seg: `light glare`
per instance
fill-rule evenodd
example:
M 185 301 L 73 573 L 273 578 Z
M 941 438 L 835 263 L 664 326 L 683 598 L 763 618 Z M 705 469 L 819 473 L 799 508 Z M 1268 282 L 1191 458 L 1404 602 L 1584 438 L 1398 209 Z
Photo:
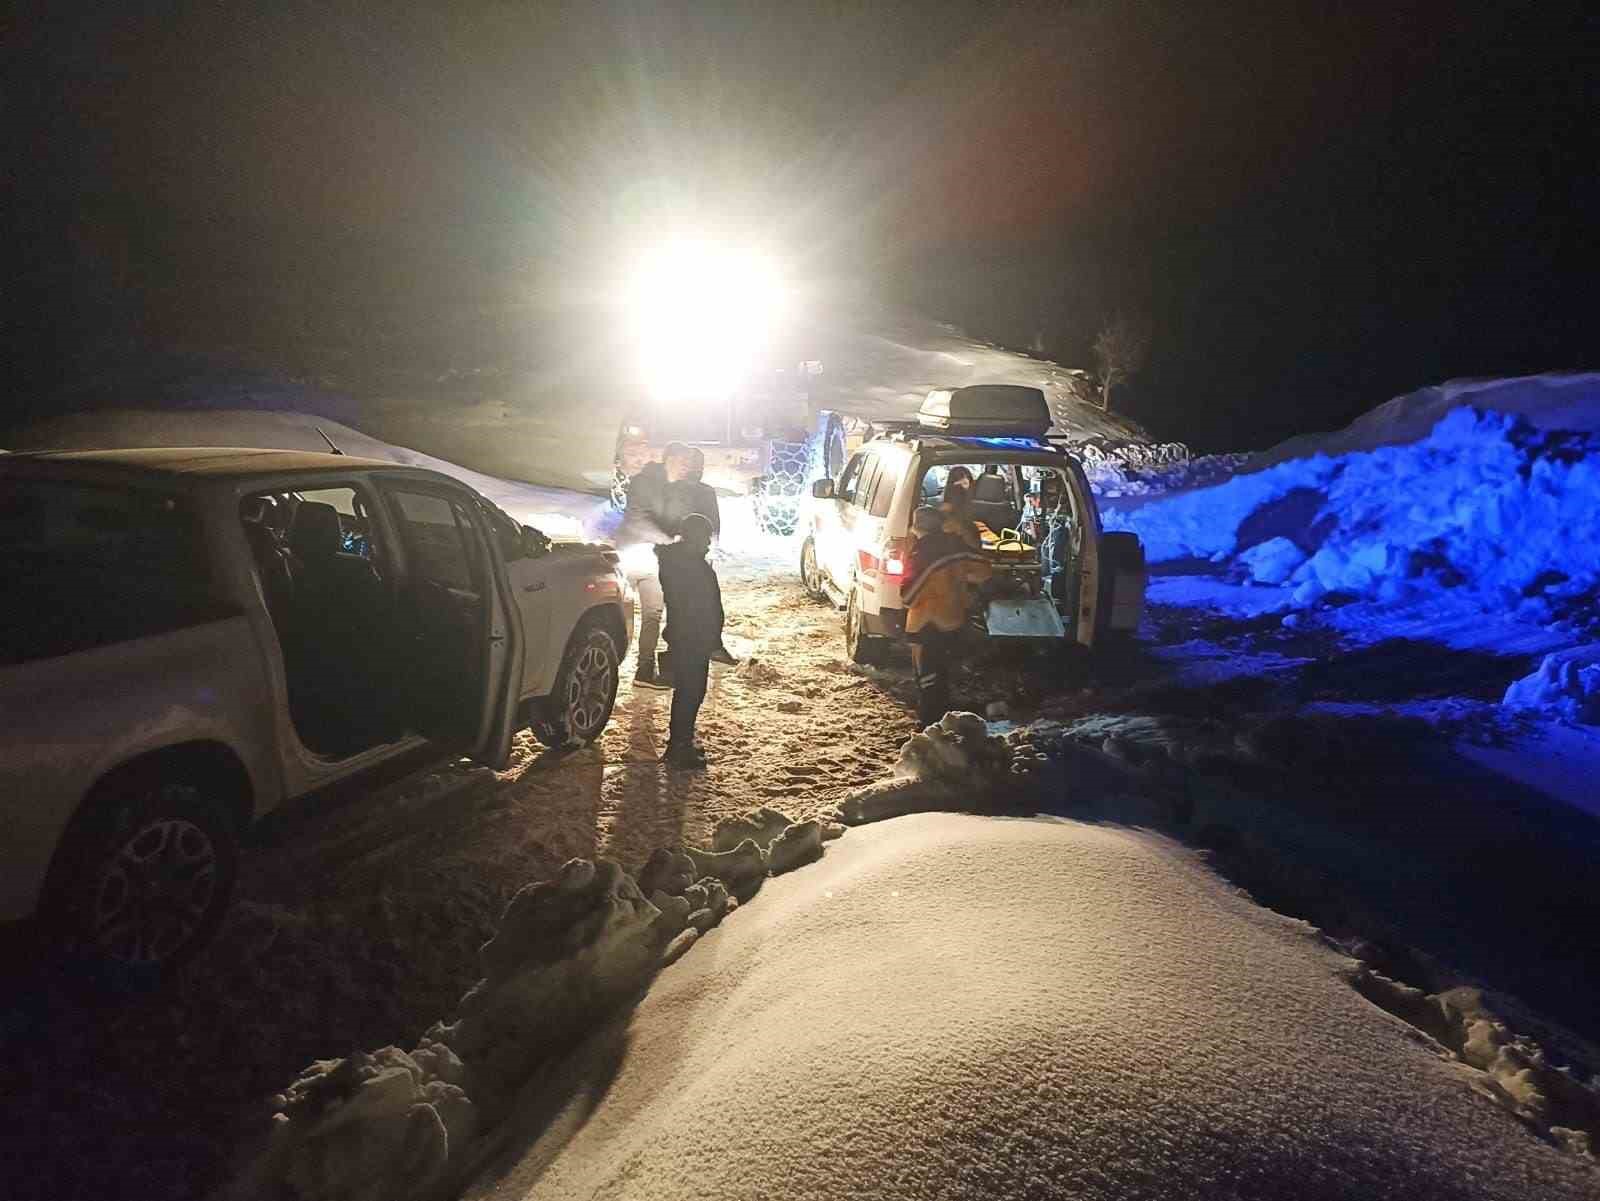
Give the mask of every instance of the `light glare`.
M 651 392 L 659 398 L 723 398 L 732 394 L 745 379 L 755 359 L 771 342 L 787 308 L 787 289 L 773 260 L 757 251 L 726 247 L 700 241 L 679 241 L 662 247 L 643 258 L 631 284 L 630 301 L 645 377 Z

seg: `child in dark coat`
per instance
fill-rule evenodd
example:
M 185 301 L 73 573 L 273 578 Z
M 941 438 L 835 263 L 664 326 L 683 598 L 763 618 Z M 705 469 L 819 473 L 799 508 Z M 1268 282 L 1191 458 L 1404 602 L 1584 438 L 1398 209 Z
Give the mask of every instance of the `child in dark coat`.
M 669 766 L 692 769 L 705 767 L 706 755 L 694 742 L 696 718 L 705 695 L 711 658 L 721 645 L 724 617 L 718 580 L 707 559 L 712 537 L 712 522 L 703 514 L 691 513 L 682 520 L 678 541 L 655 548 L 666 611 L 665 639 L 672 650 L 673 692 L 668 746 L 664 758 Z

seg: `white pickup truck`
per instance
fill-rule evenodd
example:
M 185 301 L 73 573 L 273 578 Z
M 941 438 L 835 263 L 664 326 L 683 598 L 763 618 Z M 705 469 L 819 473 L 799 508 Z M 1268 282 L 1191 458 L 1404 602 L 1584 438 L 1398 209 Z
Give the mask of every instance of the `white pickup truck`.
M 435 740 L 494 767 L 505 765 L 514 731 L 529 724 L 546 744 L 594 740 L 609 720 L 633 623 L 633 598 L 609 548 L 549 542 L 458 481 L 431 471 L 339 455 L 229 448 L 168 448 L 0 455 L 0 541 L 7 563 L 0 589 L 0 801 L 0 923 L 23 919 L 76 952 L 162 967 L 184 958 L 216 931 L 235 879 L 239 835 L 251 822 L 285 802 Z

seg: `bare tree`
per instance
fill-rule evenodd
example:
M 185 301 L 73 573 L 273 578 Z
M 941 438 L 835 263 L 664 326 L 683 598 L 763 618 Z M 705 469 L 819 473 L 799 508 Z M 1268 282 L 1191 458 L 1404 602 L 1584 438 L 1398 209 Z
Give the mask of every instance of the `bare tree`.
M 1143 368 L 1150 344 L 1150 332 L 1146 325 L 1120 314 L 1107 322 L 1097 335 L 1093 344 L 1093 353 L 1097 365 L 1101 408 L 1109 412 L 1112 389 L 1125 383 Z

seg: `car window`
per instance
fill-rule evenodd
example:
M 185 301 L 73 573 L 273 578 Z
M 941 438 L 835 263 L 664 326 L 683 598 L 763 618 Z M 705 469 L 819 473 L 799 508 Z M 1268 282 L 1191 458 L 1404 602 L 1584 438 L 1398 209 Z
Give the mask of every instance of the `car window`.
M 523 558 L 530 557 L 532 552 L 525 543 L 519 526 L 507 515 L 490 502 L 479 499 L 476 506 L 480 516 L 491 532 L 503 558 L 507 563 Z
M 93 485 L 72 480 L 0 480 L 0 545 L 7 567 L 0 575 L 0 662 L 12 663 L 67 654 L 120 641 L 168 632 L 226 616 L 226 607 L 215 599 L 207 552 L 195 514 L 184 499 L 154 491 Z
M 389 488 L 386 492 L 396 511 L 397 520 L 411 556 L 413 571 L 423 578 L 457 591 L 474 592 L 477 575 L 476 544 L 471 535 L 470 519 L 463 508 L 442 495 Z
M 853 502 L 857 508 L 866 509 L 877 481 L 880 469 L 880 458 L 876 455 L 868 455 L 862 467 Z
M 900 460 L 886 456 L 882 459 L 878 476 L 875 482 L 870 500 L 870 511 L 873 516 L 881 518 L 888 516 L 904 465 Z
M 842 474 L 838 485 L 835 490 L 835 497 L 841 501 L 853 502 L 866 456 L 858 452 L 847 464 Z
M 342 552 L 368 558 L 372 556 L 372 536 L 365 503 L 353 487 L 339 486 L 299 492 L 293 496 L 296 501 L 331 505 L 339 515 Z
M 1017 506 L 1017 494 L 1014 475 L 1016 470 L 1010 466 L 989 464 L 974 473 L 974 497 L 978 502 Z
M 374 517 L 372 493 L 353 484 L 305 488 L 280 485 L 270 491 L 251 493 L 242 498 L 239 511 L 241 525 L 269 611 L 275 623 L 284 618 L 295 601 L 297 573 L 306 569 L 308 555 L 323 566 L 321 536 L 312 529 L 297 533 L 297 527 L 312 511 L 308 506 L 330 507 L 337 516 L 336 558 L 356 557 L 366 562 L 376 580 L 387 580 L 391 564 L 390 550 Z

